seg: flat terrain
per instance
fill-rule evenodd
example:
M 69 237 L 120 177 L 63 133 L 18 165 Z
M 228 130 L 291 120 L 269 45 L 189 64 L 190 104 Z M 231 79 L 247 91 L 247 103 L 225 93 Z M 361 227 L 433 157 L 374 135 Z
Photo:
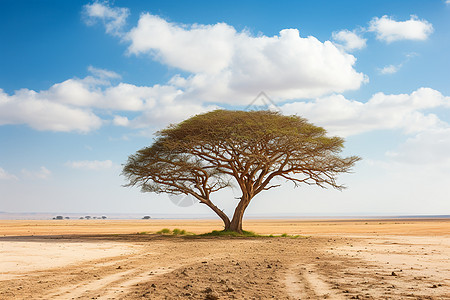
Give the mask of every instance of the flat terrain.
M 302 235 L 296 238 L 276 237 L 235 238 L 226 237 L 162 236 L 153 233 L 164 228 L 179 228 L 196 234 L 221 229 L 221 222 L 209 220 L 136 220 L 132 221 L 100 220 L 0 221 L 0 299 L 269 299 L 450 299 L 450 219 L 419 220 L 413 219 L 379 220 L 245 220 L 244 228 L 262 234 L 279 234 Z

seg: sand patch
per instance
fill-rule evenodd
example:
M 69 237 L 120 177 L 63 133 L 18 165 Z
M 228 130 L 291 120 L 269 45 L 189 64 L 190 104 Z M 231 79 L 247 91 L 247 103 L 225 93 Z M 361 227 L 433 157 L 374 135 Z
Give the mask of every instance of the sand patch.
M 136 251 L 137 246 L 132 246 L 122 243 L 100 242 L 83 242 L 61 241 L 57 242 L 39 241 L 0 241 L 0 280 L 10 279 L 19 276 L 38 270 L 42 270 L 62 267 L 73 264 L 104 258 L 129 255 Z

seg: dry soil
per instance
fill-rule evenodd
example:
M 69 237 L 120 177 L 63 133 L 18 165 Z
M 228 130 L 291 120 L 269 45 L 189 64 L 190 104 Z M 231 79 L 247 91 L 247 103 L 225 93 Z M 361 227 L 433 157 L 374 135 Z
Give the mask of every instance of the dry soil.
M 28 221 L 0 221 L 0 299 L 270 299 L 450 299 L 450 220 L 404 220 L 249 220 L 245 221 L 245 228 L 261 234 L 281 234 L 302 235 L 296 238 L 279 237 L 232 238 L 228 237 L 162 236 L 154 233 L 163 228 L 180 228 L 197 234 L 220 228 L 220 222 L 208 220 L 145 220 L 128 221 L 100 220 Z

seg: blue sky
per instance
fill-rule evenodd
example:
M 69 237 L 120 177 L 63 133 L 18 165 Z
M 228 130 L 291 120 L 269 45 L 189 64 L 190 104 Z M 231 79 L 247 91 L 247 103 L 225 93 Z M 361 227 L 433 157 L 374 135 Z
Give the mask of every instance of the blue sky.
M 0 211 L 17 212 L 76 212 L 188 214 L 193 215 L 209 213 L 208 209 L 199 205 L 182 208 L 175 205 L 164 195 L 142 194 L 139 190 L 122 187 L 121 166 L 130 154 L 151 143 L 155 131 L 193 115 L 217 108 L 243 109 L 263 90 L 285 114 L 298 114 L 346 139 L 345 154 L 362 156 L 353 173 L 339 177 L 349 188 L 342 192 L 311 187 L 294 188 L 289 184 L 256 196 L 248 210 L 249 214 L 274 215 L 350 215 L 449 214 L 450 134 L 450 2 L 445 0 L 427 1 L 123 1 L 98 2 L 78 1 L 16 1 L 2 0 L 0 7 Z M 229 213 L 234 206 L 236 190 L 217 194 L 215 201 Z

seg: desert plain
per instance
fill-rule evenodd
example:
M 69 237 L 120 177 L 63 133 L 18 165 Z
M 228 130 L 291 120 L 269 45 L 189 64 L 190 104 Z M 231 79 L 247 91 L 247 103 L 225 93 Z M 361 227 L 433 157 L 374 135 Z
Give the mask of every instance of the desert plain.
M 450 299 L 450 219 L 396 219 L 322 220 L 244 220 L 244 228 L 262 235 L 276 235 L 273 237 L 204 237 L 196 235 L 179 236 L 155 234 L 163 228 L 178 228 L 197 234 L 221 229 L 221 222 L 214 220 L 151 220 L 50 220 L 46 221 L 0 220 L 0 299 Z M 277 236 L 283 234 L 291 235 L 286 237 Z

